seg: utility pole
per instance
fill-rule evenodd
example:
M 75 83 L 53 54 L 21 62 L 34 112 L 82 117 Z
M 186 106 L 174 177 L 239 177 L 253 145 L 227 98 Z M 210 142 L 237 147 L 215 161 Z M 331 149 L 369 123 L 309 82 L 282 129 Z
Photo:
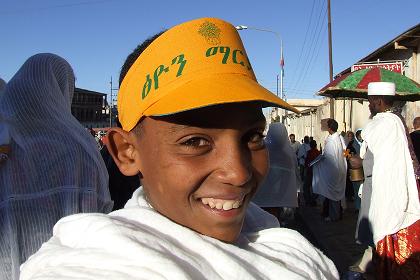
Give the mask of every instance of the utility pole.
M 333 71 L 332 52 L 332 44 L 331 25 L 331 5 L 330 0 L 328 0 L 328 36 L 329 56 L 329 74 L 330 82 L 334 81 L 333 80 Z M 334 118 L 334 99 L 332 98 L 330 98 L 330 118 Z
M 114 90 L 118 90 L 118 88 L 113 88 L 113 84 L 112 77 L 111 75 L 110 84 L 110 95 L 109 112 L 109 127 L 112 127 L 112 108 L 114 107 L 113 104 L 113 92 Z

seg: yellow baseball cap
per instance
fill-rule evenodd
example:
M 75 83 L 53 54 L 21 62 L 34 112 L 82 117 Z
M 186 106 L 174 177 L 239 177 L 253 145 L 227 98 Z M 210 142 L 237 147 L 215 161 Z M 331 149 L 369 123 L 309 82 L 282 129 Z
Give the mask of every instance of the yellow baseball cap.
M 164 32 L 145 49 L 130 68 L 121 84 L 118 96 L 118 106 L 119 120 L 124 130 L 131 131 L 144 116 L 161 116 L 218 104 L 254 101 L 260 101 L 265 107 L 270 106 L 279 107 L 299 113 L 299 111 L 260 85 L 257 81 L 239 35 L 234 26 L 227 22 L 214 18 L 201 18 L 178 25 Z

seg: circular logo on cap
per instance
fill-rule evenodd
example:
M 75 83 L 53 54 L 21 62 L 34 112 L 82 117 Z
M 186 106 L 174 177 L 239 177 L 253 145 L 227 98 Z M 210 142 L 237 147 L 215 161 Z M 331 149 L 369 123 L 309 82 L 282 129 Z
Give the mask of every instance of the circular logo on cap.
M 207 42 L 212 45 L 217 45 L 221 43 L 220 36 L 221 31 L 214 23 L 207 21 L 204 22 L 204 23 L 200 25 L 200 27 L 198 31 L 199 34 L 205 37 Z

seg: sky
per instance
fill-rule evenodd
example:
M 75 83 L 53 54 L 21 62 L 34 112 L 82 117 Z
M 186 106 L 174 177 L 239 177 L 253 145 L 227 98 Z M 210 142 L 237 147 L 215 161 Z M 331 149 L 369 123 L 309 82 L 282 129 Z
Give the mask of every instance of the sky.
M 72 66 L 76 76 L 76 87 L 109 94 L 111 90 L 110 82 L 112 76 L 114 93 L 116 93 L 120 69 L 129 53 L 144 40 L 154 34 L 186 21 L 203 17 L 218 17 L 236 25 L 249 26 L 248 30 L 239 31 L 259 83 L 273 92 L 277 93 L 277 77 L 280 73 L 280 42 L 283 42 L 284 64 L 284 79 L 283 90 L 286 99 L 307 98 L 321 98 L 315 93 L 329 82 L 328 36 L 327 19 L 327 0 L 243 0 L 239 1 L 219 0 L 163 0 L 157 1 L 111 0 L 0 0 L 0 77 L 6 81 L 10 80 L 27 58 L 37 53 L 47 52 L 54 53 L 66 59 Z M 333 71 L 335 75 L 407 30 L 419 23 L 420 1 L 416 0 L 331 0 Z M 272 32 L 259 31 L 251 28 L 268 30 Z

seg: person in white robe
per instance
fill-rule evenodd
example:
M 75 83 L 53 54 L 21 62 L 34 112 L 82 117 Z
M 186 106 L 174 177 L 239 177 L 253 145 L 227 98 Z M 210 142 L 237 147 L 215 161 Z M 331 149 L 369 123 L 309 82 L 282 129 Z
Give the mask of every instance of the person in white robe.
M 74 91 L 74 75 L 71 66 L 62 58 L 53 54 L 38 54 L 29 58 L 7 84 L 0 100 L 0 142 L 9 146 L 8 158 L 0 164 L 0 280 L 19 279 L 19 267 L 27 258 L 38 250 L 52 235 L 52 228 L 59 219 L 67 215 L 83 212 L 100 212 L 107 213 L 113 208 L 107 184 L 109 175 L 93 139 L 71 113 L 71 103 Z
M 298 188 L 297 183 L 298 178 L 296 156 L 292 148 L 289 144 L 286 127 L 281 122 L 270 123 L 265 142 L 268 150 L 270 164 L 268 173 L 255 195 L 252 201 L 262 208 L 267 209 L 279 219 L 281 215 L 284 211 L 284 218 L 289 219 L 293 217 L 294 208 L 298 206 L 297 199 Z
M 289 135 L 290 143 L 291 146 L 295 155 L 295 156 L 297 160 L 297 156 L 300 145 L 301 145 L 300 142 L 296 141 L 295 138 L 295 133 L 294 135 L 293 133 Z
M 405 122 L 395 105 L 396 84 L 389 82 L 373 82 L 368 84 L 368 97 L 371 120 L 362 131 L 363 142 L 360 151 L 360 158 L 356 157 L 350 159 L 350 165 L 355 166 L 359 165 L 362 158 L 365 178 L 362 188 L 362 206 L 359 214 L 356 232 L 356 237 L 359 241 L 372 247 L 374 256 L 375 274 L 378 279 L 416 279 L 420 271 L 420 242 L 419 238 L 420 226 L 420 217 L 419 184 L 420 172 L 419 165 L 416 159 Z
M 419 197 L 415 177 L 415 173 L 409 151 L 404 127 L 399 117 L 392 113 L 386 112 L 381 113 L 377 113 L 362 131 L 363 142 L 360 156 L 363 160 L 370 151 L 373 155 L 373 167 L 371 173 L 366 175 L 371 177 L 372 189 L 368 218 L 372 231 L 374 244 L 376 244 L 387 235 L 394 233 L 414 223 L 420 219 L 420 208 Z M 395 156 L 389 161 L 390 150 Z M 364 195 L 365 189 L 363 189 L 362 200 L 365 199 Z M 397 187 L 401 185 L 405 187 Z
M 346 147 L 342 136 L 337 132 L 338 126 L 337 121 L 330 119 L 327 121 L 329 134 L 326 139 L 323 152 L 320 160 L 313 165 L 313 177 L 312 184 L 313 192 L 319 194 L 325 198 L 324 202 L 328 203 L 325 207 L 325 209 L 328 213 L 327 221 L 336 221 L 340 219 L 340 201 L 344 198 L 345 194 L 347 167 L 347 163 L 343 153 Z

